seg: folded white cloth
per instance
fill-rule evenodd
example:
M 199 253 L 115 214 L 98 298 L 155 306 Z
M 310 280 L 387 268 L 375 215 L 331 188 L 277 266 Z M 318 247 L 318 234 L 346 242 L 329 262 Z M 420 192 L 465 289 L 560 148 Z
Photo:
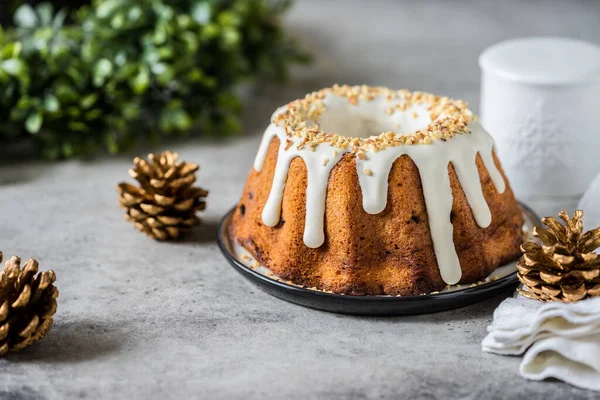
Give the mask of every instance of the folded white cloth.
M 536 380 L 542 380 L 546 378 L 556 378 L 578 387 L 591 390 L 600 391 L 600 337 L 597 333 L 588 336 L 568 338 L 557 336 L 549 337 L 536 342 L 526 353 L 520 366 L 520 374 L 527 379 Z
M 482 342 L 483 351 L 506 355 L 518 355 L 526 352 L 520 367 L 520 374 L 527 379 L 540 380 L 550 377 L 559 379 L 578 387 L 600 391 L 600 297 L 569 304 L 557 302 L 543 303 L 520 296 L 507 299 L 495 310 L 493 322 L 488 328 L 489 333 Z

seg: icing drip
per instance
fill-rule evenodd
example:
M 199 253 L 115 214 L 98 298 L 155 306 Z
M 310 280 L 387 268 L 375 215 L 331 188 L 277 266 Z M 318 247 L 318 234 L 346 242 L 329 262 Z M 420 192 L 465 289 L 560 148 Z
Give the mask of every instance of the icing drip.
M 265 225 L 272 227 L 278 224 L 280 219 L 283 194 L 291 161 L 296 157 L 301 157 L 306 165 L 308 177 L 306 196 L 306 211 L 304 237 L 304 243 L 309 247 L 318 249 L 324 242 L 324 218 L 327 184 L 330 172 L 343 156 L 344 152 L 338 150 L 326 143 L 320 144 L 314 153 L 304 148 L 299 151 L 294 144 L 286 150 L 286 135 L 283 129 L 271 123 L 265 134 L 255 161 L 255 170 L 260 171 L 266 155 L 266 151 L 273 137 L 277 136 L 280 141 L 277 164 L 270 193 L 262 213 L 262 218 Z
M 363 198 L 363 209 L 370 214 L 377 214 L 383 211 L 387 204 L 388 178 L 394 161 L 403 155 L 408 155 L 418 168 L 421 179 L 433 245 L 442 278 L 449 284 L 456 284 L 461 279 L 461 270 L 453 239 L 453 227 L 450 220 L 453 199 L 448 172 L 448 164 L 452 163 L 477 223 L 481 227 L 487 227 L 491 222 L 491 213 L 483 195 L 480 179 L 476 164 L 476 156 L 479 154 L 498 192 L 505 192 L 505 182 L 493 160 L 493 139 L 476 121 L 469 124 L 470 133 L 457 135 L 445 141 L 435 141 L 430 144 L 422 144 L 391 146 L 379 151 L 367 150 L 364 159 L 356 157 L 356 165 Z M 265 132 L 254 164 L 255 170 L 261 171 L 269 145 L 273 137 L 279 137 L 280 145 L 272 187 L 261 216 L 265 225 L 272 227 L 279 224 L 283 194 L 291 160 L 300 156 L 306 164 L 308 177 L 304 242 L 308 247 L 316 248 L 324 244 L 324 217 L 327 187 L 330 172 L 348 150 L 336 148 L 327 143 L 321 143 L 312 150 L 306 147 L 297 150 L 298 139 L 294 139 L 294 145 L 287 147 L 286 131 L 272 123 Z
M 427 145 L 415 145 L 390 147 L 376 153 L 368 151 L 365 160 L 357 159 L 357 170 L 363 198 L 363 207 L 370 215 L 382 212 L 387 204 L 388 178 L 394 161 L 403 155 L 408 155 L 419 169 L 434 249 L 442 277 L 446 283 L 453 284 L 460 280 L 461 271 L 453 240 L 453 228 L 449 218 L 453 201 L 448 172 L 448 164 L 452 163 L 477 223 L 481 227 L 487 227 L 491 222 L 491 213 L 483 195 L 479 174 L 476 165 L 476 155 L 480 154 L 498 192 L 504 192 L 505 184 L 493 161 L 493 139 L 476 123 L 470 124 L 471 134 L 458 135 L 446 141 L 437 141 Z M 369 170 L 372 175 L 367 177 L 364 170 Z
M 270 143 L 273 138 L 277 136 L 280 138 L 285 137 L 285 133 L 282 128 L 274 124 L 270 124 L 264 133 L 263 138 L 260 144 L 254 163 L 254 168 L 257 172 L 261 171 L 267 154 Z M 277 109 L 273 114 L 271 118 L 273 120 L 277 115 L 285 110 L 285 106 L 284 106 Z
M 270 143 L 275 136 L 279 137 L 281 141 L 282 133 L 285 138 L 285 133 L 282 128 L 271 123 L 264 133 L 263 138 L 260 144 L 254 163 L 254 168 L 257 172 L 261 171 L 267 154 Z

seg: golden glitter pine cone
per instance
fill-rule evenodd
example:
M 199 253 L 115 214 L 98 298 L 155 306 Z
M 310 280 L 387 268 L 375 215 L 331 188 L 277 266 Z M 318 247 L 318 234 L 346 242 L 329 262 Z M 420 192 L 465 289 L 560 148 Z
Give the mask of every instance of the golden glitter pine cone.
M 165 240 L 178 238 L 192 227 L 200 223 L 197 212 L 205 209 L 206 205 L 204 200 L 208 192 L 201 188 L 192 186 L 196 180 L 195 172 L 200 168 L 197 164 L 178 161 L 178 154 L 167 151 L 157 155 L 149 154 L 147 160 L 136 157 L 134 161 L 134 167 L 129 172 L 130 176 L 137 180 L 140 187 L 124 182 L 118 185 L 120 205 L 126 212 L 125 219 L 131 222 L 136 229 L 157 240 Z
M 57 308 L 58 289 L 53 284 L 56 279 L 55 273 L 51 270 L 38 273 L 38 264 L 36 260 L 30 258 L 22 267 L 20 257 L 11 257 L 6 263 L 0 275 L 0 355 L 4 355 L 9 351 L 18 351 L 30 345 L 43 338 L 50 331 L 53 321 L 53 317 Z M 2 252 L 0 252 L 0 263 L 2 260 Z
M 564 225 L 552 217 L 543 218 L 542 222 L 548 228 L 534 227 L 533 235 L 542 241 L 542 246 L 532 241 L 524 243 L 521 247 L 523 254 L 522 258 L 517 262 L 518 277 L 527 290 L 518 290 L 521 294 L 529 298 L 544 301 L 552 301 L 573 302 L 600 295 L 600 255 L 594 252 L 600 245 L 600 227 L 583 234 L 583 210 L 576 210 L 572 219 L 564 210 L 559 213 L 559 217 L 564 221 Z

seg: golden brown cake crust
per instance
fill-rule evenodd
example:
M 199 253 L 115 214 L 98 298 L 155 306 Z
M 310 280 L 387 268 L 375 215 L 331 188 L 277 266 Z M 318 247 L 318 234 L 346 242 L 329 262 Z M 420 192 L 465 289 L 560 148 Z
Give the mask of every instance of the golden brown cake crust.
M 417 295 L 443 289 L 446 285 L 440 275 L 433 248 L 418 168 L 406 154 L 395 161 L 389 176 L 388 201 L 384 211 L 374 216 L 363 210 L 361 190 L 356 170 L 356 157 L 347 153 L 331 172 L 328 184 L 325 215 L 325 243 L 318 248 L 308 248 L 303 241 L 307 179 L 307 171 L 303 160 L 297 156 L 291 163 L 283 197 L 281 220 L 276 227 L 266 227 L 262 220 L 261 213 L 269 195 L 277 161 L 280 140 L 276 136 L 270 143 L 266 158 L 261 172 L 251 171 L 239 203 L 234 213 L 231 228 L 232 237 L 250 251 L 260 263 L 268 267 L 278 276 L 300 285 L 340 293 L 356 295 Z M 462 270 L 461 283 L 471 283 L 484 279 L 498 266 L 517 258 L 520 254 L 523 219 L 518 205 L 494 153 L 494 160 L 506 183 L 506 189 L 501 195 L 496 189 L 481 159 L 477 156 L 477 163 L 484 196 L 492 215 L 492 222 L 487 228 L 479 228 L 452 165 L 448 168 L 453 197 L 451 220 L 454 228 L 453 237 Z

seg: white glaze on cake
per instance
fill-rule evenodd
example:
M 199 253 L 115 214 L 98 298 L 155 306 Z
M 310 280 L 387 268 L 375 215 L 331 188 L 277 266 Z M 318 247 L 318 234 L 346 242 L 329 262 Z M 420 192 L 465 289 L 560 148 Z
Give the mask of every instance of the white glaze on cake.
M 483 129 L 478 122 L 471 121 L 468 126 L 470 133 L 459 134 L 447 139 L 434 141 L 430 144 L 418 144 L 389 146 L 382 150 L 367 149 L 362 157 L 356 156 L 356 165 L 363 198 L 363 209 L 370 214 L 378 214 L 386 208 L 389 175 L 394 161 L 403 155 L 409 156 L 418 168 L 422 184 L 433 246 L 442 278 L 447 284 L 455 284 L 461 279 L 461 270 L 453 239 L 453 227 L 450 221 L 450 216 L 453 200 L 448 172 L 448 164 L 452 163 L 477 223 L 481 227 L 487 227 L 491 222 L 490 210 L 484 198 L 475 158 L 479 154 L 498 192 L 505 192 L 505 182 L 493 160 L 493 139 Z M 311 150 L 307 147 L 297 148 L 298 140 L 288 136 L 283 128 L 272 123 L 265 132 L 254 163 L 255 171 L 261 171 L 269 145 L 274 137 L 278 137 L 280 144 L 272 187 L 261 216 L 265 225 L 272 227 L 279 224 L 283 194 L 291 160 L 300 156 L 305 162 L 308 176 L 304 241 L 308 247 L 319 248 L 324 242 L 324 216 L 328 179 L 332 169 L 349 149 L 336 148 L 328 143 L 320 143 Z M 383 127 L 401 135 L 410 135 L 410 131 L 423 128 L 431 122 L 426 106 L 417 104 L 392 114 L 385 112 L 391 101 L 383 99 L 372 100 L 353 105 L 335 96 L 328 96 L 323 102 L 328 111 L 340 111 L 335 114 L 324 114 L 317 123 L 324 125 L 336 125 L 352 129 L 347 121 L 352 121 L 364 128 L 378 129 Z M 274 116 L 283 111 L 284 107 L 276 111 Z M 290 146 L 288 140 L 295 142 Z
M 330 172 L 343 156 L 344 152 L 337 149 L 326 143 L 320 144 L 314 153 L 305 148 L 298 150 L 295 145 L 285 151 L 286 135 L 283 129 L 275 125 L 271 124 L 265 133 L 255 165 L 255 170 L 260 171 L 269 145 L 273 137 L 277 136 L 282 144 L 278 153 L 277 165 L 270 194 L 263 210 L 262 216 L 264 224 L 271 227 L 278 224 L 280 219 L 282 199 L 289 168 L 292 159 L 298 156 L 304 160 L 308 173 L 308 180 L 306 196 L 306 215 L 304 235 L 304 242 L 308 247 L 315 248 L 320 247 L 324 241 L 324 233 L 323 224 L 327 185 Z M 325 158 L 329 159 L 327 163 L 322 162 Z

